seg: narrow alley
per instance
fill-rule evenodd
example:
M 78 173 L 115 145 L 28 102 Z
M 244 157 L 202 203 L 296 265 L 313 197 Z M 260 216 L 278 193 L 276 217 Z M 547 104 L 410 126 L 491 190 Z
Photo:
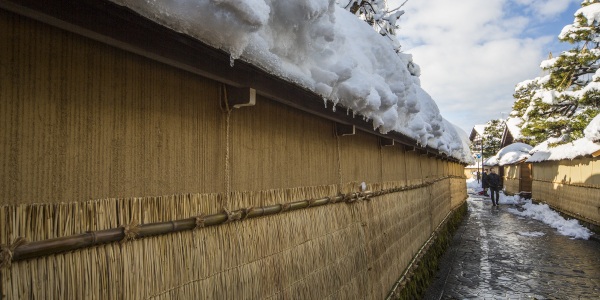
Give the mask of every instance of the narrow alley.
M 514 214 L 509 211 L 518 207 L 512 204 L 502 204 L 498 207 L 492 207 L 490 198 L 470 194 L 468 201 L 469 212 L 454 237 L 448 250 L 441 259 L 438 273 L 425 295 L 425 299 L 600 299 L 600 242 L 593 239 L 585 240 L 573 238 L 559 234 L 557 230 L 540 221 Z

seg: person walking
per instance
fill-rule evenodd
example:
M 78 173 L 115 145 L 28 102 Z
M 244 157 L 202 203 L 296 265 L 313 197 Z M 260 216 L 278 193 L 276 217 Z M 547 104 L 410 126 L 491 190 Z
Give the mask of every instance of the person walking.
M 501 179 L 499 175 L 497 175 L 493 169 L 492 169 L 488 175 L 486 176 L 487 182 L 488 187 L 489 185 L 493 206 L 498 206 L 499 196 L 499 192 L 502 187 Z
M 487 180 L 487 170 L 484 170 L 482 174 L 482 181 L 483 195 L 485 196 L 489 196 L 487 190 L 489 186 Z

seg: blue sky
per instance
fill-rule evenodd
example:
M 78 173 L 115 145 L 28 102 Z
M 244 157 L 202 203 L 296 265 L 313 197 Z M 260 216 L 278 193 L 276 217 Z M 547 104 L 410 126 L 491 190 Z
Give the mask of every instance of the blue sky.
M 451 122 L 457 125 L 468 133 L 475 124 L 482 124 L 491 119 L 505 117 L 512 107 L 514 87 L 517 83 L 541 75 L 540 62 L 547 57 L 550 51 L 555 54 L 570 48 L 569 44 L 559 43 L 557 37 L 564 26 L 573 22 L 573 14 L 580 6 L 581 0 L 462 0 L 458 1 L 438 0 L 419 1 L 409 0 L 402 9 L 406 11 L 398 23 L 401 27 L 398 34 L 404 52 L 413 55 L 415 62 L 421 66 L 421 85 L 431 95 L 438 105 L 443 116 Z M 388 0 L 389 7 L 394 8 L 405 0 Z

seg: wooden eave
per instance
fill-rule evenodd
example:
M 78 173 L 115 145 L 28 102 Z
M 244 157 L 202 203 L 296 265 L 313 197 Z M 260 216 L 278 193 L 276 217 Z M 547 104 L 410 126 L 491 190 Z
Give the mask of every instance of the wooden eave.
M 503 148 L 513 143 L 514 142 L 514 138 L 512 135 L 512 134 L 508 128 L 505 124 L 501 141 L 501 145 L 500 148 Z
M 472 143 L 475 140 L 478 135 L 478 134 L 474 128 L 473 128 L 469 136 L 469 139 Z
M 362 131 L 391 140 L 399 144 L 414 147 L 433 154 L 442 159 L 441 152 L 433 148 L 419 146 L 415 140 L 396 132 L 383 134 L 373 129 L 373 124 L 360 118 L 354 118 L 352 113 L 347 113 L 345 109 L 334 110 L 324 107 L 323 98 L 313 92 L 282 79 L 241 60 L 236 60 L 234 66 L 230 66 L 230 55 L 223 51 L 209 46 L 191 37 L 174 31 L 150 20 L 127 8 L 105 0 L 0 0 L 0 9 L 4 9 L 36 20 L 151 59 L 234 87 L 253 88 L 259 95 L 286 105 L 341 124 L 351 125 Z M 458 159 L 450 157 L 450 161 L 461 163 Z

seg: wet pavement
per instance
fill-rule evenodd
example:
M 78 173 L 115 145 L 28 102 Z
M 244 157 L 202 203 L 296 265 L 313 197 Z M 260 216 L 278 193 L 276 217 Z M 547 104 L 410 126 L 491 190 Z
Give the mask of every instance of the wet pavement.
M 511 214 L 507 209 L 515 206 L 502 204 L 498 207 L 493 207 L 489 198 L 471 195 L 468 200 L 469 212 L 454 237 L 452 243 L 440 262 L 440 270 L 425 295 L 424 299 L 600 299 L 600 242 L 596 240 L 576 240 L 559 234 L 557 230 L 539 221 Z

